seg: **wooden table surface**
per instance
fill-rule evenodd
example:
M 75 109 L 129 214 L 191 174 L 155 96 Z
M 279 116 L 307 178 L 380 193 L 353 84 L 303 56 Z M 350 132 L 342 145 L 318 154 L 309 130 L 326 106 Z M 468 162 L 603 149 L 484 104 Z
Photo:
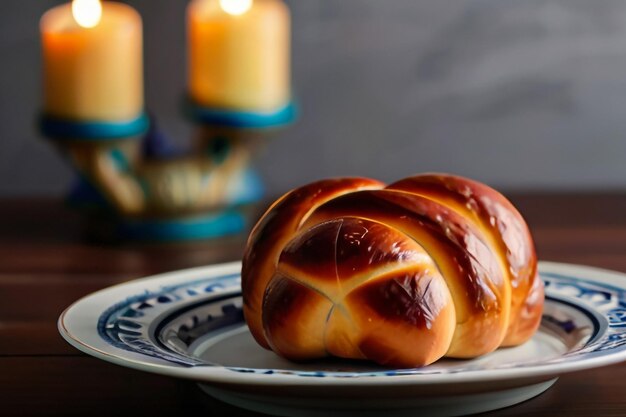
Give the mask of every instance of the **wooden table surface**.
M 104 362 L 80 353 L 62 340 L 56 329 L 56 321 L 61 312 L 75 300 L 101 288 L 155 273 L 239 259 L 245 242 L 242 237 L 209 242 L 162 245 L 107 245 L 91 242 L 83 236 L 81 218 L 54 200 L 21 199 L 0 201 L 0 415 L 15 416 L 43 415 L 82 416 L 142 415 L 158 416 L 181 415 L 253 415 L 223 404 L 202 394 L 194 383 L 136 371 Z M 534 235 L 540 259 L 585 264 L 626 272 L 626 194 L 522 194 L 509 196 L 527 219 Z M 491 416 L 539 415 L 544 416 L 626 416 L 626 364 L 562 376 L 554 387 L 538 397 L 519 405 L 484 415 Z

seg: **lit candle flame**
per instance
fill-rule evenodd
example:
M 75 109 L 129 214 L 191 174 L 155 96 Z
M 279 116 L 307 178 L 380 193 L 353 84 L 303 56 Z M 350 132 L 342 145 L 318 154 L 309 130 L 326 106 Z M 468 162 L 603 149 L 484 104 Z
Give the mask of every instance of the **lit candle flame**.
M 247 12 L 252 6 L 253 0 L 219 0 L 219 3 L 222 9 L 227 13 L 233 15 L 241 15 Z
M 73 0 L 72 5 L 72 10 L 73 16 L 78 25 L 84 28 L 91 28 L 96 26 L 100 21 L 102 13 L 102 6 L 100 0 Z

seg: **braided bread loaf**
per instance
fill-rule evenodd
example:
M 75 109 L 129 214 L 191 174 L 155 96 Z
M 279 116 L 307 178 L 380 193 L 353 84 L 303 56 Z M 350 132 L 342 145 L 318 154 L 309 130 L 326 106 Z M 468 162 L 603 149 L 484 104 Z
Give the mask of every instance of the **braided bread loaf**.
M 252 334 L 258 343 L 289 359 L 300 360 L 330 356 L 372 360 L 382 365 L 409 367 L 427 365 L 442 357 L 471 358 L 493 351 L 499 347 L 521 344 L 531 337 L 539 325 L 543 304 L 543 285 L 537 274 L 534 246 L 525 221 L 508 200 L 488 186 L 460 177 L 437 174 L 412 176 L 387 186 L 365 177 L 322 180 L 291 191 L 274 203 L 257 224 L 250 235 L 243 261 L 242 284 L 245 317 Z

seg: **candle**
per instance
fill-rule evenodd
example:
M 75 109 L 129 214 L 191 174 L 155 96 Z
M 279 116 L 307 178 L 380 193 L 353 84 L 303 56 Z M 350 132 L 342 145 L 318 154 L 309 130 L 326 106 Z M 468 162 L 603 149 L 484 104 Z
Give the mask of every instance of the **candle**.
M 188 40 L 188 87 L 191 98 L 198 104 L 204 106 L 244 111 L 273 112 L 283 107 L 290 102 L 290 79 L 289 60 L 290 38 L 290 20 L 288 8 L 281 0 L 194 0 L 188 5 L 187 16 Z
M 50 116 L 73 120 L 116 122 L 136 119 L 143 111 L 142 21 L 138 13 L 132 8 L 121 3 L 105 2 L 101 4 L 99 0 L 76 0 L 71 4 L 60 5 L 46 12 L 40 21 L 43 55 L 44 112 Z

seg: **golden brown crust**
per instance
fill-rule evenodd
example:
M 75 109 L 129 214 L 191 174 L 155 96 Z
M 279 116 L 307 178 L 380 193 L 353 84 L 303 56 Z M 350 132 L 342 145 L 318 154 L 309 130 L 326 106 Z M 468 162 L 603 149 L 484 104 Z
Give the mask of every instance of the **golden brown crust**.
M 438 203 L 418 195 L 389 190 L 372 190 L 350 193 L 331 200 L 319 207 L 309 218 L 304 226 L 350 215 L 368 219 L 375 219 L 404 232 L 423 247 L 432 258 L 445 279 L 455 304 L 458 324 L 447 355 L 454 357 L 473 357 L 495 350 L 504 339 L 510 308 L 510 290 L 503 277 L 494 254 L 487 246 L 480 232 L 455 212 Z
M 509 201 L 499 193 L 483 184 L 462 177 L 440 174 L 427 174 L 411 177 L 392 184 L 386 188 L 401 190 L 425 196 L 445 204 L 485 230 L 485 234 L 493 239 L 493 244 L 500 259 L 504 275 L 508 276 L 512 291 L 510 324 L 503 345 L 507 346 L 516 345 L 530 338 L 534 331 L 525 333 L 527 337 L 521 337 L 517 329 L 538 327 L 540 314 L 528 314 L 524 312 L 525 303 L 533 286 L 537 292 L 542 284 L 537 274 L 537 261 L 533 241 L 525 222 L 521 215 Z
M 392 366 L 421 366 L 432 362 L 444 355 L 455 357 L 474 357 L 491 351 L 502 345 L 516 345 L 529 339 L 539 324 L 543 303 L 543 286 L 537 274 L 534 247 L 525 222 L 514 207 L 500 194 L 485 185 L 459 177 L 437 174 L 410 177 L 384 188 L 380 182 L 359 178 L 320 181 L 288 193 L 268 210 L 251 234 L 244 258 L 242 277 L 245 316 L 252 333 L 259 343 L 290 359 L 306 359 L 330 355 L 357 359 L 364 358 Z
M 242 287 L 244 303 L 244 314 L 249 327 L 255 339 L 264 347 L 270 348 L 264 335 L 261 317 L 261 310 L 262 300 L 265 288 L 272 276 L 282 249 L 298 230 L 301 222 L 313 210 L 319 205 L 337 196 L 357 190 L 383 187 L 381 182 L 365 178 L 342 178 L 336 179 L 324 180 L 312 183 L 289 192 L 271 206 L 255 226 L 249 237 L 243 259 L 242 274 Z
M 358 325 L 360 335 L 358 347 L 363 356 L 380 364 L 392 366 L 423 366 L 431 363 L 444 355 L 453 335 L 455 319 L 454 305 L 445 282 L 434 268 L 415 268 L 388 274 L 368 282 L 354 290 L 346 299 L 346 303 Z
M 420 366 L 444 355 L 453 332 L 455 319 L 454 306 L 447 286 L 428 254 L 414 240 L 394 229 L 376 222 L 350 217 L 346 217 L 321 223 L 296 236 L 283 251 L 277 267 L 277 276 L 271 280 L 265 295 L 262 317 L 267 338 L 275 352 L 292 359 L 305 359 L 319 357 L 324 350 L 330 355 L 348 358 L 368 358 L 390 365 L 410 363 L 414 366 Z M 376 343 L 377 339 L 389 339 L 384 346 L 404 347 L 393 352 L 382 350 Z
M 279 274 L 272 279 L 265 294 L 263 307 L 264 315 L 264 330 L 272 349 L 281 355 L 293 359 L 303 359 L 327 356 L 324 338 L 325 329 L 324 325 L 328 312 L 332 307 L 331 300 L 307 286 Z

